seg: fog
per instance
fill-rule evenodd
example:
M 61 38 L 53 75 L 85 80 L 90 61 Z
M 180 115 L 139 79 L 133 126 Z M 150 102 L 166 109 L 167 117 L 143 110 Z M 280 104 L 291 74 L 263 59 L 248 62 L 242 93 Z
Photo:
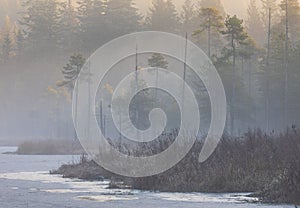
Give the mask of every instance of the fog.
M 0 0 L 0 25 L 3 25 L 3 21 L 6 15 L 10 16 L 12 20 L 16 20 L 17 18 L 17 13 L 20 12 L 21 8 L 21 0 Z M 232 14 L 236 14 L 241 17 L 243 18 L 246 16 L 247 6 L 249 2 L 249 0 L 242 0 L 238 1 L 234 0 L 222 0 L 222 2 L 227 13 Z M 146 14 L 148 10 L 149 6 L 151 6 L 152 2 L 151 0 L 136 0 L 136 4 L 138 8 L 140 8 L 142 13 Z M 185 0 L 175 0 L 174 2 L 176 5 L 179 12 L 184 1 Z M 198 0 L 194 0 L 195 3 Z
M 64 79 L 62 72 L 63 68 L 68 62 L 72 54 L 79 53 L 86 59 L 99 47 L 112 39 L 128 33 L 145 29 L 176 33 L 182 36 L 185 32 L 189 32 L 189 38 L 199 46 L 208 54 L 207 37 L 203 34 L 195 38 L 190 35 L 199 27 L 199 19 L 184 28 L 178 22 L 171 26 L 172 21 L 166 23 L 157 21 L 163 25 L 154 25 L 155 21 L 143 22 L 145 18 L 137 17 L 136 23 L 116 14 L 112 14 L 109 18 L 114 24 L 108 25 L 95 17 L 78 19 L 76 15 L 73 21 L 64 24 L 65 19 L 54 20 L 50 18 L 45 22 L 37 22 L 46 15 L 39 15 L 34 25 L 21 25 L 17 20 L 22 18 L 20 1 L 8 0 L 0 0 L 0 15 L 1 26 L 5 23 L 5 16 L 9 16 L 9 28 L 1 27 L 1 44 L 0 87 L 1 108 L 0 113 L 0 141 L 5 144 L 16 144 L 23 140 L 34 139 L 69 139 L 74 137 L 74 130 L 71 115 L 71 91 L 64 87 L 58 87 L 57 83 Z M 239 103 L 237 124 L 234 134 L 241 134 L 249 128 L 259 128 L 266 129 L 264 108 L 265 88 L 264 60 L 266 56 L 266 33 L 265 28 L 252 28 L 252 32 L 261 32 L 259 38 L 253 36 L 255 44 L 254 49 L 243 48 L 241 43 L 241 50 L 249 51 L 253 49 L 253 53 L 249 57 L 242 53 L 238 56 L 237 64 L 239 81 L 238 92 Z M 277 70 L 273 77 L 274 93 L 270 96 L 274 105 L 270 110 L 271 120 L 269 131 L 274 129 L 278 131 L 285 129 L 287 125 L 300 123 L 298 119 L 299 113 L 297 109 L 299 105 L 297 83 L 294 79 L 297 79 L 297 52 L 290 67 L 290 74 L 292 90 L 290 91 L 289 122 L 283 122 L 283 85 L 281 64 L 282 66 L 283 40 L 278 41 L 275 36 L 271 44 L 282 43 L 273 47 L 279 50 L 279 52 L 274 50 L 272 56 L 272 67 Z M 232 82 L 230 73 L 231 56 L 223 64 L 222 53 L 224 48 L 228 47 L 228 37 L 213 32 L 211 52 L 215 63 L 219 64 L 218 69 L 224 82 L 228 98 L 232 97 L 231 86 Z M 249 1 L 223 0 L 222 2 L 227 13 L 232 15 L 237 14 L 239 18 L 246 20 Z M 139 12 L 147 16 L 152 1 L 140 1 L 136 2 Z M 298 37 L 298 28 L 291 25 L 291 40 L 295 50 L 297 51 Z M 179 14 L 182 10 L 183 0 L 176 0 L 175 3 Z M 18 30 L 25 32 L 19 40 L 16 34 Z M 9 41 L 7 53 L 5 38 L 8 32 Z M 273 29 L 283 31 L 279 22 Z M 298 25 L 297 20 L 291 24 Z M 79 12 L 75 7 L 74 13 Z M 50 25 L 52 21 L 58 21 Z M 246 26 L 245 20 L 242 25 Z M 48 12 L 47 9 L 41 12 Z
M 232 14 L 236 14 L 241 17 L 244 18 L 246 15 L 247 9 L 248 3 L 249 5 L 249 0 L 238 0 L 240 1 L 232 0 L 222 0 L 222 3 L 227 13 Z M 141 9 L 145 14 L 147 11 L 147 7 L 148 9 L 150 5 L 151 7 L 152 1 L 150 0 L 145 0 L 147 1 L 140 0 L 136 0 L 136 3 L 137 7 L 141 8 Z M 176 4 L 178 12 L 179 11 L 181 10 L 181 7 L 184 2 L 184 0 L 175 0 L 174 3 Z M 197 0 L 194 0 L 195 3 L 197 3 Z

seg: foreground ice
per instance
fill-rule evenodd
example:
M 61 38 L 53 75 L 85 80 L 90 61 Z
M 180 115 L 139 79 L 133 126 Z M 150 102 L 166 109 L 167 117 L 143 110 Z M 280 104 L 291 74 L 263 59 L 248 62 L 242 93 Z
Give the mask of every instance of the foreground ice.
M 171 193 L 149 192 L 144 192 L 136 190 L 114 189 L 108 189 L 109 181 L 97 182 L 91 182 L 74 179 L 67 179 L 57 175 L 51 175 L 47 172 L 30 172 L 4 173 L 0 174 L 0 180 L 1 184 L 6 183 L 8 192 L 14 192 L 24 195 L 32 194 L 43 196 L 46 202 L 49 196 L 53 195 L 59 205 L 65 206 L 70 203 L 72 208 L 74 205 L 87 203 L 88 204 L 105 203 L 105 207 L 110 207 L 110 203 L 115 202 L 126 204 L 130 201 L 131 207 L 140 207 L 140 205 L 144 205 L 151 204 L 148 207 L 164 206 L 169 207 L 193 207 L 210 207 L 214 205 L 218 205 L 218 207 L 270 207 L 266 205 L 249 204 L 248 201 L 255 202 L 259 200 L 256 198 L 251 198 L 247 197 L 247 193 L 241 194 L 214 194 L 192 193 Z M 30 196 L 27 201 L 34 207 L 36 202 Z M 63 204 L 60 204 L 61 198 L 64 198 Z M 41 197 L 38 201 L 42 201 Z M 112 203 L 111 207 L 114 207 Z

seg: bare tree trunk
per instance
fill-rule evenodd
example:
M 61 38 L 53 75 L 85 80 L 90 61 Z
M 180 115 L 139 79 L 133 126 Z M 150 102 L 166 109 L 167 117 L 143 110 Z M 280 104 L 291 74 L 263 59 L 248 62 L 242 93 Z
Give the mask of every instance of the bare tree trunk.
M 88 118 L 87 129 L 88 129 L 87 134 L 87 138 L 89 141 L 90 137 L 90 128 L 91 112 L 92 114 L 91 109 L 91 80 L 90 76 L 91 78 L 90 62 L 88 62 L 88 76 L 87 80 L 88 84 Z
M 75 89 L 75 107 L 74 122 L 74 138 L 72 142 L 72 164 L 74 164 L 75 163 L 74 154 L 73 155 L 74 151 L 74 143 L 77 139 L 77 134 L 76 130 L 77 124 L 77 119 L 78 103 L 78 84 L 76 84 Z M 78 69 L 77 69 L 78 71 L 80 70 Z
M 139 85 L 138 81 L 139 83 L 138 70 L 138 45 L 136 45 L 135 63 L 135 77 L 136 87 L 136 91 L 137 93 L 139 89 Z M 140 104 L 138 104 L 136 109 L 135 112 L 135 122 L 138 123 L 139 123 L 139 118 Z M 120 124 L 120 132 L 121 130 L 120 134 L 121 140 L 122 138 L 121 123 Z M 136 135 L 139 139 L 140 137 L 138 136 L 140 136 L 138 131 L 137 130 Z M 157 89 L 155 89 L 155 94 L 157 91 Z M 121 121 L 121 118 L 120 119 Z
M 285 81 L 284 100 L 284 125 L 288 125 L 288 114 L 287 110 L 288 100 L 288 53 L 289 48 L 288 44 L 289 38 L 288 36 L 289 30 L 288 10 L 288 0 L 285 0 L 286 18 L 286 23 L 285 40 L 285 48 L 284 63 L 285 71 L 284 69 L 285 75 Z
M 235 102 L 236 84 L 236 76 L 235 72 L 236 64 L 236 51 L 234 42 L 234 38 L 232 34 L 231 44 L 233 52 L 233 60 L 232 77 L 232 92 L 230 104 L 230 117 L 231 129 L 231 133 L 232 137 L 234 135 L 235 127 L 235 106 Z
M 248 94 L 251 98 L 252 94 L 252 63 L 251 65 L 252 61 L 251 59 L 249 60 L 248 61 L 248 65 L 247 63 L 248 69 Z M 249 105 L 249 115 L 250 115 L 251 115 L 253 111 L 252 112 L 253 107 Z M 252 124 L 251 117 L 251 116 L 249 116 L 249 125 L 248 128 L 250 128 Z M 256 122 L 256 118 L 255 116 L 255 120 Z
M 271 29 L 271 8 L 269 8 L 269 12 L 268 29 L 268 34 L 267 49 L 266 71 L 266 83 L 267 81 L 266 86 L 266 107 L 265 111 L 266 121 L 266 133 L 270 132 L 269 131 L 270 125 L 270 94 L 269 90 L 270 78 L 269 72 L 270 58 L 270 47 Z
M 185 47 L 184 62 L 183 80 L 182 98 L 182 111 L 184 111 L 184 107 L 185 93 L 185 86 L 186 76 L 187 62 L 186 64 L 187 60 L 187 55 L 188 39 L 188 35 L 186 32 L 185 43 Z
M 158 85 L 159 73 L 158 69 L 159 71 L 158 67 L 156 67 L 155 72 L 155 101 L 157 104 L 157 99 Z
M 208 33 L 208 55 L 210 59 L 211 56 L 211 17 L 209 17 Z

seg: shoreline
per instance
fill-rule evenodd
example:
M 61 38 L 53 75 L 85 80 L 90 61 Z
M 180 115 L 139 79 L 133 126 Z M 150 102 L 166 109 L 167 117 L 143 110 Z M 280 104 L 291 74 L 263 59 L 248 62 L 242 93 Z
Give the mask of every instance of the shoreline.
M 100 176 L 107 178 L 111 180 L 111 185 L 118 188 L 118 184 L 121 182 L 125 185 L 139 190 L 169 192 L 179 192 L 188 193 L 192 192 L 207 193 L 236 193 L 247 192 L 259 197 L 262 202 L 274 204 L 300 204 L 300 161 L 298 157 L 297 146 L 300 146 L 300 130 L 288 131 L 284 134 L 274 135 L 267 136 L 260 131 L 250 131 L 240 138 L 223 137 L 215 151 L 208 160 L 203 163 L 198 162 L 198 156 L 203 144 L 199 141 L 193 147 L 183 160 L 170 169 L 157 175 L 140 178 L 123 177 L 109 172 L 100 167 L 96 162 L 92 161 L 82 160 L 80 164 L 64 165 L 54 172 L 62 175 L 66 177 L 92 180 Z M 141 148 L 136 154 L 142 154 L 147 150 L 147 146 L 146 149 Z
M 196 194 L 221 195 L 229 195 L 233 197 L 240 197 L 244 198 L 239 202 L 255 204 L 276 205 L 292 205 L 292 204 L 273 201 L 269 201 L 261 199 L 261 197 L 258 193 L 252 192 L 222 192 L 194 192 L 180 191 L 182 192 L 176 191 L 173 192 L 169 191 L 149 190 L 134 189 L 130 187 L 124 187 L 120 186 L 112 188 L 110 182 L 112 181 L 107 181 L 105 178 L 104 181 L 108 182 L 108 186 L 107 189 L 110 190 L 116 190 L 120 189 L 124 190 L 128 189 L 131 190 L 135 190 L 143 192 L 155 193 L 162 194 L 176 194 L 174 195 L 183 194 L 187 194 L 192 195 Z M 79 178 L 74 176 L 72 177 L 57 173 L 55 174 L 51 171 L 43 171 L 48 175 L 56 175 L 60 178 L 71 178 L 75 180 L 80 179 L 80 181 L 85 182 L 98 182 L 102 180 L 96 179 L 89 179 Z M 65 168 L 69 166 L 77 166 L 78 168 L 83 165 L 77 164 L 73 165 L 62 165 L 66 167 Z M 259 200 L 254 200 L 251 198 L 256 198 Z
M 116 189 L 137 191 L 142 192 L 156 193 L 183 194 L 198 194 L 219 195 L 229 195 L 234 198 L 244 197 L 244 199 L 242 200 L 238 200 L 239 202 L 253 204 L 277 205 L 293 205 L 295 204 L 291 204 L 282 202 L 271 201 L 265 200 L 264 201 L 260 195 L 254 192 L 225 192 L 197 192 L 173 191 L 175 192 L 170 191 L 152 190 L 138 189 L 126 186 L 111 187 L 111 182 L 113 182 L 109 179 L 100 180 L 101 182 L 105 181 L 109 182 L 107 189 L 110 190 L 114 190 Z M 49 174 L 51 175 L 55 175 L 60 176 L 63 178 L 77 179 L 82 181 L 85 182 L 95 182 L 99 180 L 92 179 L 88 179 L 72 177 L 67 177 L 61 174 L 53 173 L 52 174 L 50 170 Z
M 187 201 L 181 196 L 189 197 L 196 197 L 198 203 L 206 202 L 211 200 L 212 202 L 216 199 L 229 203 L 239 203 L 252 204 L 261 203 L 256 197 L 252 197 L 248 196 L 252 193 L 235 193 L 237 192 L 229 193 L 213 193 L 191 192 L 174 192 L 152 191 L 148 191 L 135 189 L 121 188 L 109 188 L 110 180 L 105 180 L 100 182 L 96 181 L 91 182 L 86 180 L 73 178 L 73 179 L 66 182 L 62 175 L 52 175 L 45 171 L 37 171 L 33 172 L 7 173 L 0 174 L 0 179 L 4 178 L 10 180 L 28 180 L 36 182 L 40 182 L 49 184 L 49 182 L 66 184 L 66 183 L 71 185 L 80 183 L 79 187 L 91 186 L 99 190 L 95 192 L 98 197 L 105 196 L 143 196 L 146 194 L 149 196 L 155 196 L 159 199 L 161 195 L 163 196 L 167 195 L 172 196 L 175 198 L 181 195 L 177 200 L 182 202 Z M 60 193 L 66 192 L 67 193 L 71 193 L 66 189 L 61 187 Z M 55 193 L 57 189 L 52 190 L 43 190 L 50 193 Z M 49 176 L 55 176 L 52 180 Z M 76 192 L 76 188 L 72 188 L 73 191 Z M 15 189 L 19 189 L 16 186 Z
M 79 153 L 73 153 L 75 154 L 69 153 L 63 153 L 57 154 L 53 153 L 49 154 L 41 153 L 26 153 L 10 152 L 2 152 L 4 153 L 0 153 L 0 154 L 5 155 L 19 155 L 23 156 L 21 155 L 25 156 L 28 155 L 33 156 L 37 155 L 35 156 L 69 156 L 73 155 L 74 156 L 79 156 L 83 154 Z
M 89 171 L 89 167 L 95 162 L 91 161 L 86 161 L 86 164 L 82 163 L 69 165 L 62 165 L 58 170 L 50 171 L 49 172 L 50 175 L 57 175 L 63 178 L 77 179 L 82 180 L 87 182 L 96 181 L 101 181 L 108 180 L 109 182 L 108 189 L 121 189 L 125 190 L 129 189 L 132 190 L 136 190 L 144 192 L 159 193 L 172 193 L 191 194 L 195 193 L 200 194 L 232 194 L 237 197 L 241 196 L 246 197 L 244 202 L 251 203 L 256 203 L 278 205 L 291 205 L 288 203 L 269 200 L 265 200 L 263 196 L 259 193 L 260 191 L 256 192 L 242 191 L 218 191 L 220 192 L 208 191 L 197 192 L 195 191 L 191 192 L 182 190 L 182 191 L 161 190 L 147 189 L 140 189 L 133 186 L 127 184 L 131 182 L 129 178 L 118 176 L 107 171 L 99 166 L 99 167 Z M 104 170 L 104 173 L 100 174 L 98 173 Z M 102 180 L 96 180 L 100 176 Z

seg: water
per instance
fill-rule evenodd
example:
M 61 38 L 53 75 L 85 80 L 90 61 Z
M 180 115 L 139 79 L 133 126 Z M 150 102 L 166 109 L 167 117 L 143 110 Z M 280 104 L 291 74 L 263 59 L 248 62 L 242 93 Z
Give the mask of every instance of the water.
M 61 164 L 70 163 L 74 158 L 71 156 L 40 156 L 5 155 L 0 154 L 0 208 L 42 208 L 97 208 L 113 208 L 117 207 L 128 208 L 154 208 L 158 207 L 163 208 L 183 208 L 229 208 L 233 207 L 240 208 L 270 208 L 276 207 L 280 208 L 295 207 L 290 205 L 267 205 L 245 202 L 250 199 L 244 196 L 246 194 L 210 194 L 192 193 L 188 194 L 176 193 L 161 193 L 143 192 L 135 190 L 111 190 L 107 189 L 108 181 L 100 182 L 89 182 L 72 179 L 65 179 L 60 176 L 54 176 L 49 174 L 49 170 L 58 168 Z M 0 147 L 0 153 L 10 151 L 14 151 L 16 148 Z M 253 198 L 249 200 L 254 201 L 258 199 Z M 75 160 L 79 160 L 78 156 Z

